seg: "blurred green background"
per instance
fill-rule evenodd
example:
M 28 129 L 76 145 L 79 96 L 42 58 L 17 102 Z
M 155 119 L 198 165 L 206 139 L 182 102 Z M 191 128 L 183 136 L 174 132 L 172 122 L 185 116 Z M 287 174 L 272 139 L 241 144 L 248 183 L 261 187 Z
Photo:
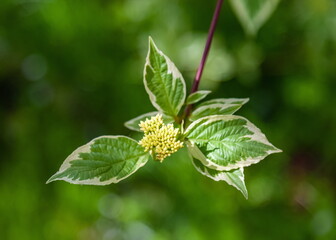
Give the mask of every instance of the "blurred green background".
M 245 116 L 260 127 L 274 145 L 282 149 L 283 153 L 270 156 L 260 163 L 246 169 L 245 178 L 250 197 L 247 201 L 237 190 L 223 182 L 215 182 L 201 175 L 194 169 L 185 152 L 181 151 L 161 164 L 151 161 L 132 176 L 116 185 L 101 187 L 79 186 L 57 181 L 46 186 L 45 181 L 56 172 L 63 161 L 74 149 L 101 135 L 124 135 L 138 137 L 122 126 L 124 122 L 143 113 L 153 110 L 142 83 L 142 75 L 149 34 L 153 37 L 157 44 L 176 64 L 190 86 L 202 53 L 215 1 L 193 0 L 112 0 L 81 1 L 77 0 L 1 0 L 0 9 L 0 238 L 5 240 L 46 239 L 114 240 L 223 239 L 237 240 L 250 239 L 336 239 L 336 173 L 336 107 L 336 2 L 332 0 L 283 0 L 270 18 L 254 38 L 245 34 L 229 3 L 225 1 L 200 89 L 212 89 L 211 97 L 249 97 L 250 101 L 236 114 Z

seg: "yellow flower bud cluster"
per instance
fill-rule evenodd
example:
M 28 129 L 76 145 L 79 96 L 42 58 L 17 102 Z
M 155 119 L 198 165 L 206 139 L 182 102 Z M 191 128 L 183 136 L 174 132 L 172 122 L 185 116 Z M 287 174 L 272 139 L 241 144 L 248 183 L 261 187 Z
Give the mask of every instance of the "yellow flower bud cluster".
M 169 124 L 165 125 L 163 122 L 161 114 L 158 114 L 150 119 L 146 119 L 146 121 L 141 121 L 139 125 L 140 126 L 140 130 L 144 132 L 144 136 L 139 144 L 144 147 L 146 152 L 148 151 L 158 160 L 162 162 L 164 158 L 168 157 L 179 149 L 183 147 L 183 142 L 176 139 L 180 129 L 174 128 L 173 124 Z

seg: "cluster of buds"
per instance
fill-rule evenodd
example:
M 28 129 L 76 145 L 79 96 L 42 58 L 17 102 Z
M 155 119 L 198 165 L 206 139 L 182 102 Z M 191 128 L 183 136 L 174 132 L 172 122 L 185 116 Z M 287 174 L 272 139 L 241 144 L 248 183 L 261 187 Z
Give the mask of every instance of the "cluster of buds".
M 165 125 L 163 122 L 162 115 L 158 114 L 155 116 L 140 122 L 139 127 L 140 125 L 140 130 L 144 132 L 144 136 L 139 144 L 144 147 L 146 152 L 150 152 L 153 157 L 161 162 L 167 157 L 179 149 L 183 147 L 183 142 L 176 139 L 179 133 L 179 129 L 174 128 L 173 124 L 169 124 Z

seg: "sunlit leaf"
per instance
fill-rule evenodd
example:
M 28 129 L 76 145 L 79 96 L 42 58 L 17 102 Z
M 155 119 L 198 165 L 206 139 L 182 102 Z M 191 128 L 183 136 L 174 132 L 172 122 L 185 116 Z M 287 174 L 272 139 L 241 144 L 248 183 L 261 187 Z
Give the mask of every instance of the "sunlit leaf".
M 176 117 L 184 103 L 186 96 L 186 89 L 185 82 L 181 74 L 172 61 L 158 49 L 152 39 L 150 37 L 149 42 L 149 49 L 146 61 L 144 72 L 144 82 L 145 88 L 148 94 L 153 105 L 158 111 L 171 116 Z
M 205 90 L 199 90 L 201 91 L 197 91 L 189 95 L 186 101 L 186 104 L 194 104 L 200 101 L 206 97 L 207 95 L 211 93 L 211 91 Z
M 206 101 L 195 108 L 191 114 L 190 119 L 190 120 L 194 121 L 200 118 L 212 115 L 230 115 L 234 113 L 240 109 L 245 103 L 249 101 L 249 99 L 247 98 L 221 98 L 219 99 L 214 99 Z
M 207 167 L 202 164 L 202 162 L 194 158 L 193 157 L 192 162 L 195 168 L 202 174 L 216 181 L 224 181 L 233 186 L 237 189 L 243 194 L 246 199 L 248 198 L 248 193 L 245 185 L 244 178 L 244 169 L 242 168 L 235 169 L 230 171 L 220 171 L 213 169 Z
M 57 173 L 52 176 L 47 182 L 48 183 L 57 180 L 63 180 L 75 184 L 100 185 L 104 185 L 118 182 L 128 177 L 146 163 L 149 157 L 149 154 L 144 152 L 144 149 L 133 139 L 123 136 L 103 136 L 92 140 L 91 142 L 76 149 L 64 162 Z
M 253 124 L 243 117 L 231 115 L 214 115 L 216 116 L 204 117 L 194 122 L 186 129 L 185 133 L 187 140 L 187 146 L 190 153 L 193 157 L 201 161 L 207 167 L 221 171 L 227 171 L 251 165 L 257 163 L 270 154 L 282 151 L 275 147 L 269 142 L 264 134 Z

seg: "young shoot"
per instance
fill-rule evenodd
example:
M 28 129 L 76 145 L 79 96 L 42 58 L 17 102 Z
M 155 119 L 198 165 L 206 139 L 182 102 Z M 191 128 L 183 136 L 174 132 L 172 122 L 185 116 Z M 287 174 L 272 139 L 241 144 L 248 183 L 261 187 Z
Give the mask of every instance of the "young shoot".
M 197 89 L 187 96 L 186 85 L 182 75 L 175 65 L 162 51 L 158 49 L 153 40 L 149 37 L 149 48 L 144 70 L 144 85 L 152 104 L 157 111 L 144 114 L 126 122 L 125 126 L 132 130 L 143 132 L 144 136 L 139 142 L 128 137 L 122 136 L 101 136 L 78 148 L 65 160 L 58 172 L 51 177 L 48 182 L 62 180 L 75 184 L 104 185 L 121 181 L 129 176 L 146 164 L 149 159 L 161 162 L 166 158 L 185 146 L 188 150 L 191 160 L 196 170 L 202 174 L 216 181 L 224 181 L 238 189 L 247 198 L 247 192 L 244 180 L 244 168 L 259 162 L 269 155 L 281 151 L 270 143 L 262 132 L 253 124 L 242 116 L 233 115 L 249 100 L 245 98 L 221 98 L 203 101 L 211 91 L 197 91 Z

